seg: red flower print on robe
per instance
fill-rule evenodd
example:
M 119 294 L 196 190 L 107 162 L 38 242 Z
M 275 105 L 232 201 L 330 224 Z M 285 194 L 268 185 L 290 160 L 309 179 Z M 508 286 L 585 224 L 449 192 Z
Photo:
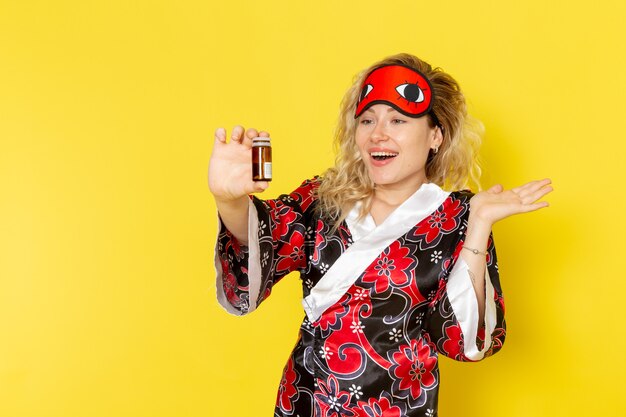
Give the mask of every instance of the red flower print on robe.
M 445 329 L 445 339 L 441 346 L 444 354 L 448 357 L 460 361 L 470 361 L 463 354 L 464 347 L 463 336 L 460 324 L 449 324 Z
M 239 296 L 237 292 L 237 284 L 235 276 L 232 273 L 228 272 L 224 274 L 223 283 L 224 292 L 229 302 L 233 303 L 237 303 L 239 300 Z
M 344 296 L 341 300 L 330 307 L 324 312 L 315 324 L 318 325 L 323 333 L 326 334 L 330 329 L 339 330 L 341 329 L 342 325 L 341 319 L 349 313 L 349 308 L 346 302 L 347 300 L 347 296 Z
M 243 292 L 247 291 L 248 289 L 247 285 L 241 285 L 237 280 L 237 278 L 230 269 L 230 263 L 220 257 L 220 261 L 222 268 L 223 284 L 223 288 L 226 298 L 231 305 L 246 309 L 249 307 L 246 299 L 242 297 Z M 247 268 L 240 267 L 242 274 L 247 275 Z
M 274 200 L 269 202 L 269 206 L 273 208 L 272 212 L 274 223 L 272 230 L 272 236 L 274 241 L 278 241 L 288 236 L 291 226 L 296 220 L 298 217 L 293 207 L 286 205 L 281 200 Z
M 412 408 L 420 407 L 426 403 L 427 390 L 435 387 L 438 379 L 437 356 L 431 348 L 429 344 L 425 343 L 423 339 L 418 340 L 412 339 L 409 345 L 401 345 L 398 351 L 389 354 L 392 365 L 389 369 L 389 374 L 393 380 L 392 391 L 393 395 L 400 398 L 406 398 Z
M 293 410 L 293 403 L 297 398 L 298 391 L 295 385 L 298 379 L 298 375 L 294 369 L 293 362 L 293 358 L 290 358 L 285 368 L 279 387 L 277 404 L 284 413 L 292 414 Z
M 285 242 L 281 247 L 278 253 L 279 260 L 276 266 L 276 274 L 291 272 L 293 270 L 303 267 L 305 262 L 305 254 L 303 249 L 304 237 L 300 231 L 294 231 L 290 237 L 288 242 Z
M 369 417 L 406 417 L 404 404 L 400 403 L 392 405 L 392 397 L 387 392 L 383 392 L 379 398 L 370 398 L 367 402 L 363 401 L 358 402 L 357 414 L 358 416 Z
M 325 234 L 321 233 L 324 229 L 324 224 L 322 221 L 318 221 L 316 229 L 316 233 L 315 237 L 316 237 L 313 254 L 311 261 L 318 264 L 320 257 L 320 253 L 324 253 L 323 252 L 327 245 Z
M 413 235 L 421 239 L 420 246 L 423 249 L 434 247 L 439 243 L 443 235 L 456 230 L 461 222 L 461 215 L 465 212 L 465 208 L 462 204 L 460 200 L 452 199 L 448 199 L 443 206 L 428 217 L 419 223 Z
M 372 264 L 373 267 L 368 268 L 362 280 L 368 283 L 375 283 L 375 293 L 383 293 L 391 286 L 399 288 L 403 287 L 409 284 L 411 280 L 416 259 L 410 255 L 410 250 L 406 247 L 401 245 L 399 241 L 394 241 L 391 245 L 384 250 Z
M 331 374 L 326 382 L 318 378 L 317 381 L 318 388 L 314 395 L 316 408 L 319 408 L 323 417 L 340 417 L 347 416 L 351 417 L 355 415 L 349 406 L 351 394 L 347 391 L 341 391 L 339 388 L 339 383 L 336 377 Z

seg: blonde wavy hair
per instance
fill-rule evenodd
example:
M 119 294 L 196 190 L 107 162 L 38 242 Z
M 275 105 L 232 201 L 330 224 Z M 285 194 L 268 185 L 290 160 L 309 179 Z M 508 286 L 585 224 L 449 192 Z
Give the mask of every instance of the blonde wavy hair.
M 357 74 L 352 85 L 345 94 L 342 101 L 334 141 L 336 152 L 335 166 L 329 169 L 322 175 L 317 192 L 319 213 L 337 227 L 356 203 L 362 201 L 361 217 L 370 211 L 375 185 L 370 178 L 355 141 L 355 134 L 358 120 L 353 118 L 363 82 L 369 73 L 380 66 L 391 65 L 403 65 L 416 69 L 429 79 L 433 89 L 433 104 L 431 109 L 442 128 L 443 140 L 438 153 L 431 153 L 426 164 L 426 172 L 427 180 L 449 190 L 456 190 L 474 186 L 479 189 L 480 167 L 478 161 L 478 151 L 482 138 L 483 128 L 482 123 L 468 115 L 465 98 L 457 82 L 440 68 L 434 68 L 424 61 L 410 54 L 403 53 L 387 57 Z M 436 127 L 433 118 L 429 115 L 430 127 Z

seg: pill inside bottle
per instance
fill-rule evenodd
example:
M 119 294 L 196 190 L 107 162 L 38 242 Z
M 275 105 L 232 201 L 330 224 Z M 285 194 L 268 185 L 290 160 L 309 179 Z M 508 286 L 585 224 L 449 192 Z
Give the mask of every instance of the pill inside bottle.
M 270 138 L 268 137 L 257 137 L 253 139 L 252 148 L 252 179 L 255 181 L 271 181 L 272 177 L 272 158 Z

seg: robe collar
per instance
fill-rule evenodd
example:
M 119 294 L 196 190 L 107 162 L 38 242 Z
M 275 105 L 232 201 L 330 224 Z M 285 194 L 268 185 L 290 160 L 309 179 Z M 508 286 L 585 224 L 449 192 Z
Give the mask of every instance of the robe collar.
M 341 299 L 358 278 L 375 260 L 383 250 L 396 240 L 408 232 L 416 225 L 435 211 L 448 197 L 450 193 L 443 190 L 437 185 L 432 183 L 425 183 L 412 195 L 393 211 L 381 224 L 377 226 L 370 215 L 358 221 L 360 205 L 355 205 L 347 216 L 346 222 L 355 242 L 340 256 L 326 273 L 311 290 L 309 295 L 303 299 L 303 306 L 308 317 L 311 322 L 316 322 L 327 309 Z

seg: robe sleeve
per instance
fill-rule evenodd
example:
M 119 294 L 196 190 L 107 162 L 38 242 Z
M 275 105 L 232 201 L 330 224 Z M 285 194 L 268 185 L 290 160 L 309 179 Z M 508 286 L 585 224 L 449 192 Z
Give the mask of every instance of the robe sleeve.
M 478 304 L 466 263 L 459 254 L 462 246 L 462 241 L 458 244 L 453 257 L 454 264 L 449 275 L 441 277 L 439 288 L 429 311 L 427 327 L 430 338 L 439 353 L 459 361 L 476 361 L 481 360 L 497 352 L 503 346 L 506 330 L 504 315 L 504 303 L 500 284 L 495 247 L 492 235 L 488 244 L 486 260 L 485 281 L 485 288 L 486 292 L 484 322 L 479 327 L 478 318 Z
M 298 189 L 287 195 L 283 195 L 273 200 L 262 200 L 250 195 L 248 227 L 248 247 L 241 245 L 220 220 L 220 226 L 215 253 L 215 263 L 217 282 L 217 297 L 220 304 L 231 314 L 240 315 L 249 313 L 256 309 L 259 304 L 269 296 L 273 285 L 290 272 L 305 270 L 307 262 L 304 247 L 308 219 L 314 198 L 314 189 L 318 182 L 314 179 L 305 181 Z

